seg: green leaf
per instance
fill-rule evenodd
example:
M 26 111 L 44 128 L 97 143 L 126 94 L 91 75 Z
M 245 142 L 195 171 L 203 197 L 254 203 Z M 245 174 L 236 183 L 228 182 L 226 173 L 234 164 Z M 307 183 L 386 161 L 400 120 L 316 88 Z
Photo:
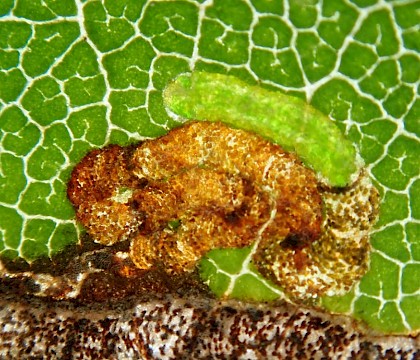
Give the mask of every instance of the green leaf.
M 76 4 L 71 0 L 47 0 L 43 1 L 39 0 L 18 0 L 16 5 L 14 9 L 14 15 L 36 21 L 51 20 L 55 19 L 59 16 L 67 16 L 76 15 L 77 11 Z
M 79 230 L 72 208 L 66 197 L 66 184 L 72 167 L 91 149 L 111 143 L 128 144 L 146 137 L 160 136 L 178 123 L 166 113 L 162 100 L 162 91 L 168 82 L 182 73 L 198 70 L 234 75 L 245 81 L 302 98 L 331 118 L 357 147 L 383 197 L 382 212 L 372 240 L 373 250 L 370 269 L 360 283 L 347 296 L 321 300 L 326 309 L 351 313 L 376 328 L 391 332 L 406 332 L 419 330 L 420 285 L 418 281 L 420 262 L 420 180 L 419 176 L 420 140 L 420 32 L 420 0 L 381 2 L 374 0 L 346 0 L 288 2 L 280 0 L 157 1 L 153 0 L 94 1 L 44 0 L 5 0 L 0 2 L 0 249 L 1 257 L 20 257 L 30 261 L 43 256 L 50 256 L 78 240 Z M 247 274 L 232 284 L 230 296 L 250 297 L 244 290 L 261 288 L 256 276 Z M 219 281 L 231 281 L 232 274 Z
M 251 251 L 251 247 L 247 247 L 240 249 L 218 249 L 211 251 L 204 257 L 199 266 L 200 272 L 200 276 L 208 285 L 213 292 L 219 297 L 230 297 L 254 301 L 265 301 L 274 300 L 284 296 L 281 289 L 262 277 L 251 263 L 249 263 L 249 256 Z
M 112 10 L 113 5 L 110 1 L 105 3 L 98 1 L 90 1 L 85 4 L 83 10 L 84 22 L 83 26 L 89 38 L 94 44 L 98 51 L 105 52 L 121 47 L 125 41 L 129 40 L 134 34 L 134 24 L 124 17 L 123 14 L 115 14 L 108 11 L 110 7 Z

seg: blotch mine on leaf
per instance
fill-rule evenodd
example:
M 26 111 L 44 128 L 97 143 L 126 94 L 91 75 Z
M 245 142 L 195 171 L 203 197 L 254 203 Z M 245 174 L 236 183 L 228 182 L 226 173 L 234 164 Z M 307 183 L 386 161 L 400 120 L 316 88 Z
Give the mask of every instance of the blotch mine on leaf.
M 89 233 L 93 235 L 96 241 L 105 245 L 111 245 L 120 241 L 126 240 L 135 232 L 141 224 L 141 215 L 129 204 L 121 201 L 121 192 L 128 194 L 130 190 L 141 186 L 140 182 L 128 171 L 128 160 L 131 151 L 129 147 L 125 148 L 117 145 L 112 145 L 101 149 L 92 150 L 74 169 L 67 189 L 67 194 L 75 209 L 77 218 L 87 229 Z
M 248 276 L 241 275 L 241 286 L 234 286 L 230 295 L 250 298 L 251 294 L 238 289 L 246 289 L 247 283 L 262 279 L 258 271 L 287 293 L 290 299 L 304 299 L 346 292 L 366 272 L 369 255 L 369 232 L 376 218 L 379 200 L 377 192 L 366 173 L 362 172 L 358 180 L 348 188 L 332 188 L 318 182 L 314 172 L 303 165 L 295 155 L 284 151 L 280 146 L 244 130 L 233 129 L 219 122 L 190 122 L 159 138 L 128 147 L 112 146 L 89 153 L 74 170 L 68 188 L 68 195 L 76 209 L 77 216 L 94 240 L 107 246 L 125 240 L 130 240 L 130 258 L 138 268 L 144 270 L 162 269 L 169 274 L 180 274 L 193 271 L 201 258 L 211 249 L 216 256 L 219 249 L 232 249 L 250 246 Z M 272 298 L 272 291 L 263 291 L 257 298 L 263 297 L 265 292 Z M 204 272 L 203 280 L 213 287 Z
M 217 249 L 210 252 L 202 259 L 199 265 L 201 278 L 206 282 L 212 291 L 220 297 L 235 297 L 241 299 L 255 299 L 260 296 L 258 289 L 240 293 L 234 290 L 237 280 L 245 275 L 252 275 L 249 280 L 264 276 L 266 280 L 261 285 L 263 290 L 285 294 L 291 301 L 314 300 L 322 296 L 342 295 L 349 291 L 360 278 L 364 275 L 368 268 L 370 251 L 369 235 L 377 218 L 380 200 L 378 192 L 372 183 L 366 171 L 362 171 L 359 177 L 353 185 L 344 189 L 331 188 L 319 186 L 324 205 L 324 216 L 320 237 L 306 246 L 302 246 L 300 238 L 292 234 L 285 239 L 263 239 L 251 254 L 242 255 L 245 249 Z M 240 264 L 233 268 L 231 263 L 237 263 L 237 257 L 242 257 Z M 252 288 L 252 281 L 248 281 L 248 288 Z M 272 281 L 276 286 L 270 285 L 267 280 Z M 269 300 L 271 296 L 269 292 L 265 300 Z M 247 289 L 246 284 L 241 287 Z
M 106 245 L 130 238 L 132 260 L 140 269 L 149 269 L 161 265 L 169 274 L 193 270 L 198 260 L 210 249 L 243 247 L 266 238 L 282 239 L 293 233 L 303 241 L 301 246 L 305 246 L 319 237 L 322 218 L 322 206 L 315 174 L 303 165 L 297 157 L 284 151 L 281 147 L 244 130 L 232 129 L 220 123 L 202 122 L 193 122 L 173 130 L 165 136 L 128 148 L 113 146 L 100 150 L 95 150 L 84 158 L 73 172 L 68 189 L 69 197 L 76 208 L 77 217 L 96 241 Z M 123 204 L 119 194 L 122 187 L 127 197 Z M 178 222 L 176 227 L 172 226 L 174 219 Z
M 285 247 L 283 243 L 275 240 L 259 247 L 254 256 L 254 264 L 263 275 L 277 284 L 293 299 L 317 298 L 326 295 L 342 295 L 351 290 L 353 286 L 367 271 L 369 262 L 370 248 L 369 236 L 378 216 L 380 202 L 379 193 L 373 185 L 366 171 L 362 171 L 356 182 L 346 189 L 321 188 L 320 192 L 323 200 L 325 213 L 320 237 L 306 247 L 297 250 L 293 245 Z

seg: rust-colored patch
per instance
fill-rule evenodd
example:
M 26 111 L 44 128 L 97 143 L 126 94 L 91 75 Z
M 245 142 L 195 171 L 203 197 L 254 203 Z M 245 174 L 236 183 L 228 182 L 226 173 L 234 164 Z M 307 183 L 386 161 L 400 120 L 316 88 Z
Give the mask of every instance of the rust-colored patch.
M 69 185 L 69 198 L 75 206 L 78 218 L 96 241 L 108 245 L 127 239 L 131 241 L 131 258 L 140 269 L 152 269 L 160 265 L 169 273 L 179 273 L 193 270 L 196 263 L 206 252 L 213 248 L 240 247 L 249 245 L 256 241 L 267 242 L 271 239 L 286 239 L 291 233 L 299 241 L 298 248 L 306 247 L 319 237 L 322 220 L 322 203 L 314 173 L 303 165 L 293 154 L 287 153 L 279 146 L 248 132 L 230 128 L 219 123 L 192 122 L 158 139 L 144 142 L 133 148 L 128 149 L 112 146 L 88 154 L 74 170 Z
M 67 193 L 69 198 L 76 210 L 76 216 L 81 223 L 86 226 L 90 234 L 94 234 L 94 238 L 101 244 L 110 245 L 127 239 L 135 232 L 141 224 L 140 214 L 128 203 L 113 201 L 112 197 L 117 195 L 116 191 L 141 187 L 141 183 L 127 168 L 128 163 L 132 149 L 130 147 L 124 148 L 116 145 L 112 145 L 100 150 L 96 149 L 89 153 L 74 169 L 68 185 Z
M 253 259 L 259 271 L 265 276 L 281 286 L 293 298 L 300 299 L 325 295 L 332 295 L 343 294 L 351 289 L 355 282 L 363 276 L 368 269 L 370 249 L 369 236 L 378 214 L 380 201 L 379 193 L 373 185 L 366 172 L 362 171 L 356 182 L 347 188 L 341 190 L 326 188 L 320 189 L 324 204 L 324 210 L 325 214 L 320 237 L 305 247 L 300 247 L 300 237 L 292 236 L 282 242 L 277 240 L 268 242 L 259 247 Z

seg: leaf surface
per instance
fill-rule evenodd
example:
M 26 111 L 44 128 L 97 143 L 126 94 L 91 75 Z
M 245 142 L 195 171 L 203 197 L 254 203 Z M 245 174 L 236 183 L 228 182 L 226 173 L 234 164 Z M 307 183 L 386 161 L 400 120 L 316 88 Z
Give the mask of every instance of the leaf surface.
M 263 0 L 105 1 L 51 1 L 8 0 L 0 3 L 0 252 L 3 257 L 21 257 L 29 261 L 42 256 L 50 256 L 77 240 L 81 230 L 75 222 L 74 213 L 66 197 L 66 183 L 72 168 L 88 150 L 111 143 L 128 144 L 144 138 L 162 135 L 176 124 L 163 107 L 162 90 L 169 81 L 181 73 L 197 70 L 232 74 L 248 82 L 300 96 L 334 120 L 338 126 L 357 146 L 384 200 L 380 219 L 372 239 L 374 249 L 369 272 L 352 292 L 344 297 L 324 299 L 324 306 L 332 310 L 348 312 L 377 328 L 396 333 L 419 329 L 420 285 L 419 279 L 420 257 L 420 133 L 420 31 L 420 1 L 300 1 Z

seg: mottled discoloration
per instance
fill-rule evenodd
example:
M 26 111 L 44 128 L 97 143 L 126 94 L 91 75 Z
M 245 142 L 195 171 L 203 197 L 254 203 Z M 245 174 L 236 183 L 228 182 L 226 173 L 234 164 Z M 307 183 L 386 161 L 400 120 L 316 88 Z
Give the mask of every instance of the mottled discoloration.
M 320 189 L 323 200 L 325 212 L 321 236 L 306 247 L 297 250 L 293 245 L 294 238 L 290 239 L 290 246 L 285 242 L 272 241 L 259 247 L 254 257 L 254 262 L 261 273 L 278 284 L 293 298 L 301 299 L 306 298 L 315 298 L 319 296 L 344 294 L 350 290 L 356 281 L 360 279 L 365 273 L 369 265 L 370 245 L 369 238 L 372 227 L 378 215 L 380 202 L 379 193 L 373 185 L 367 173 L 363 171 L 355 183 L 345 189 L 336 189 L 324 188 Z
M 78 220 L 87 227 L 90 233 L 95 234 L 95 239 L 102 244 L 109 245 L 128 239 L 130 235 L 137 231 L 142 222 L 141 215 L 128 203 L 113 200 L 119 189 L 124 188 L 131 189 L 143 186 L 138 180 L 128 169 L 128 164 L 131 157 L 131 147 L 125 148 L 114 144 L 104 149 L 91 151 L 73 170 L 72 177 L 68 184 L 67 194 L 75 209 Z
M 295 155 L 253 133 L 230 128 L 220 123 L 190 122 L 159 138 L 128 147 L 111 146 L 89 153 L 73 171 L 68 188 L 68 195 L 76 209 L 77 216 L 94 240 L 102 244 L 111 245 L 127 239 L 130 243 L 130 258 L 140 270 L 161 268 L 169 274 L 179 274 L 193 271 L 199 259 L 209 250 L 221 248 L 239 248 L 254 244 L 253 260 L 260 271 L 283 289 L 291 299 L 316 298 L 326 294 L 335 295 L 346 293 L 367 270 L 369 254 L 369 233 L 377 217 L 379 197 L 366 172 L 362 172 L 357 182 L 343 189 L 335 189 L 318 182 L 314 172 L 304 166 Z
M 140 211 L 148 214 L 141 232 L 132 237 L 131 256 L 138 267 L 144 269 L 153 268 L 159 262 L 163 263 L 168 273 L 180 273 L 193 270 L 198 260 L 210 249 L 224 247 L 242 247 L 250 244 L 255 241 L 255 233 L 267 220 L 270 216 L 271 209 L 268 195 L 262 192 L 248 180 L 240 177 L 199 168 L 195 168 L 172 176 L 166 181 L 154 183 L 143 190 L 135 193 L 134 198 Z M 171 220 L 176 220 L 176 226 L 170 226 Z
M 231 359 L 265 359 L 270 358 L 299 359 L 420 359 L 419 338 L 382 336 L 361 331 L 348 317 L 330 315 L 317 311 L 284 303 L 268 306 L 264 304 L 253 305 L 230 301 L 224 302 L 198 297 L 187 300 L 173 296 L 132 299 L 117 303 L 104 303 L 82 307 L 68 302 L 47 302 L 36 299 L 18 299 L 2 296 L 0 302 L 0 321 L 2 325 L 0 341 L 0 359 L 76 359 L 208 359 L 212 358 Z
M 147 180 L 151 185 L 146 188 L 149 201 L 144 201 L 144 190 L 140 192 L 142 201 L 137 201 L 142 211 L 148 214 L 145 225 L 156 224 L 151 232 L 140 232 L 140 236 L 133 237 L 132 257 L 140 266 L 151 267 L 153 259 L 164 263 L 170 273 L 191 270 L 197 261 L 208 251 L 215 248 L 240 247 L 247 246 L 260 239 L 284 239 L 291 233 L 302 240 L 301 246 L 305 246 L 319 236 L 322 219 L 322 204 L 315 174 L 301 163 L 295 155 L 284 151 L 281 147 L 251 133 L 237 129 L 233 129 L 219 123 L 193 122 L 174 130 L 156 140 L 143 143 L 134 151 L 132 170 L 138 178 Z M 173 231 L 163 225 L 173 218 L 181 220 L 179 227 Z M 258 231 L 265 226 L 265 232 Z M 276 215 L 271 219 L 273 210 Z
M 161 263 L 169 274 L 193 270 L 196 263 L 207 251 L 216 248 L 248 246 L 257 240 L 258 230 L 265 226 L 265 231 L 258 234 L 264 239 L 284 239 L 291 233 L 300 240 L 299 248 L 319 237 L 322 218 L 322 205 L 315 174 L 303 165 L 295 155 L 286 152 L 279 146 L 243 130 L 233 129 L 219 123 L 192 122 L 152 141 L 147 141 L 129 149 L 113 146 L 90 153 L 74 170 L 68 188 L 69 197 L 76 209 L 78 218 L 94 239 L 103 244 L 109 245 L 128 238 L 132 241 L 131 257 L 140 269 L 150 269 Z M 180 225 L 174 229 L 167 225 L 175 219 Z

